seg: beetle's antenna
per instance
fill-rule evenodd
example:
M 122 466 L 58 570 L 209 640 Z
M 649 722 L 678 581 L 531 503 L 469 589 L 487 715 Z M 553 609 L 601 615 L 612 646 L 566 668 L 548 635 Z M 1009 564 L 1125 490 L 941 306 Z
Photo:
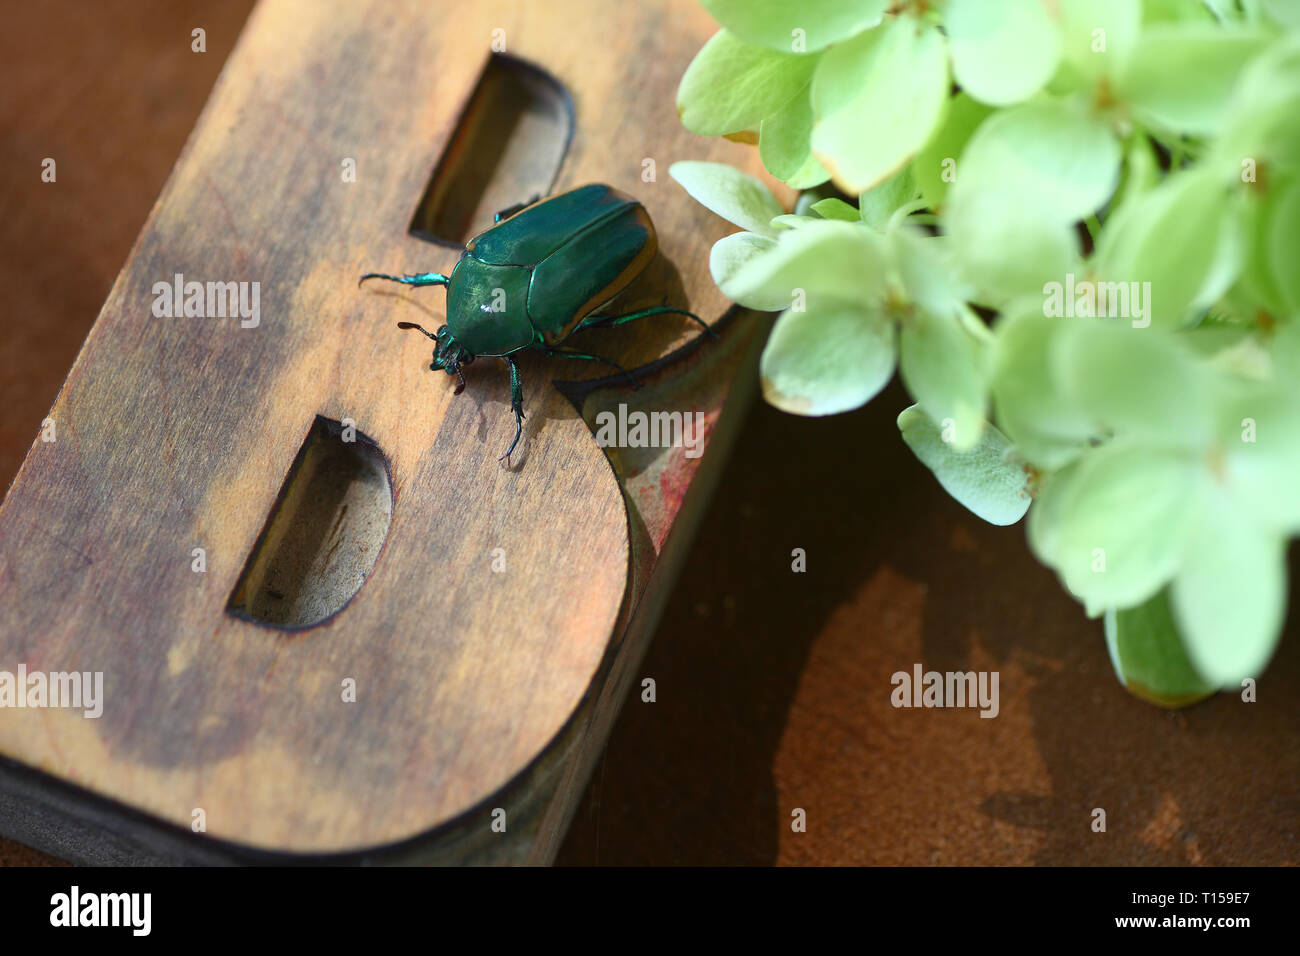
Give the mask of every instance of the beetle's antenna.
M 448 277 L 440 273 L 432 272 L 409 274 L 401 277 L 382 273 L 373 272 L 362 275 L 358 282 L 358 286 L 368 279 L 378 278 L 402 284 L 417 286 L 446 285 L 449 281 Z
M 434 341 L 438 341 L 437 336 L 429 332 L 421 326 L 419 324 L 400 320 L 397 324 L 399 329 L 407 330 L 412 329 L 418 330 Z

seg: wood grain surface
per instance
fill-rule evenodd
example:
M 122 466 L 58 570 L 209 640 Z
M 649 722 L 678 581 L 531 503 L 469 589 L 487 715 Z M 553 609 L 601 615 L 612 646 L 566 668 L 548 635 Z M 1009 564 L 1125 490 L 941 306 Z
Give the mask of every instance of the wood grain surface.
M 456 399 L 447 377 L 428 373 L 428 341 L 393 328 L 398 317 L 436 326 L 443 292 L 356 288 L 362 271 L 451 271 L 459 252 L 407 235 L 408 223 L 496 43 L 551 72 L 573 96 L 576 125 L 556 190 L 599 180 L 642 198 L 660 233 L 660 282 L 624 307 L 669 295 L 716 322 L 731 308 L 707 276 L 707 249 L 726 229 L 666 178 L 666 165 L 689 144 L 671 109 L 677 64 L 709 35 L 707 18 L 684 0 L 619 8 L 623 36 L 650 38 L 635 57 L 608 41 L 609 7 L 575 2 L 561 19 L 544 4 L 307 3 L 268 0 L 257 7 L 50 413 L 58 440 L 34 444 L 0 510 L 0 576 L 10 597 L 0 612 L 0 648 L 30 670 L 104 672 L 105 716 L 91 721 L 68 709 L 13 709 L 0 722 L 0 755 L 185 829 L 201 810 L 209 839 L 280 854 L 359 854 L 411 840 L 473 812 L 536 764 L 601 686 L 606 659 L 626 627 L 683 495 L 678 494 L 641 569 L 630 568 L 629 513 L 614 469 L 545 361 L 523 358 L 528 427 L 511 469 L 497 463 L 513 432 L 504 363 L 482 360 L 467 371 L 470 387 Z M 316 417 L 352 423 L 386 454 L 393 484 L 392 523 L 373 571 L 347 609 L 310 631 L 279 632 L 224 613 L 228 599 Z M 154 285 L 180 274 L 188 280 L 260 283 L 260 320 L 157 316 Z M 700 333 L 682 316 L 666 316 L 634 335 L 590 332 L 584 345 L 640 369 L 679 352 Z M 659 103 L 659 116 L 631 109 L 635 92 Z M 207 571 L 192 570 L 192 549 L 206 549 Z M 503 812 L 547 816 L 500 798 Z M 694 464 L 684 460 L 676 479 L 689 488 Z M 738 153 L 731 143 L 708 145 L 715 156 Z M 647 156 L 665 167 L 647 183 Z M 747 348 L 712 350 L 740 362 Z M 675 407 L 659 376 L 659 403 Z M 702 378 L 729 381 L 718 366 Z M 587 365 L 560 374 L 581 379 Z
M 1114 681 L 1098 628 L 1027 553 L 1022 529 L 987 527 L 952 502 L 898 440 L 893 419 L 907 398 L 894 386 L 863 411 L 826 420 L 796 419 L 759 405 L 748 418 L 646 658 L 635 673 L 658 680 L 658 702 L 645 704 L 635 683 L 559 856 L 561 863 L 1282 864 L 1300 862 L 1296 822 L 1300 814 L 1300 647 L 1294 616 L 1252 706 L 1225 694 L 1182 712 L 1167 713 L 1129 697 Z M 8 4 L 0 44 L 9 81 L 1 89 L 0 272 L 13 307 L 0 360 L 0 483 L 7 482 L 25 453 L 193 123 L 250 4 L 115 0 L 93 5 L 54 0 L 36 5 Z M 896 711 L 888 706 L 889 674 L 918 661 L 940 669 L 984 665 L 1001 669 L 1003 696 L 998 720 L 953 711 Z M 20 844 L 0 840 L 0 863 L 53 862 Z M 39 157 L 61 156 L 58 188 L 39 183 Z M 189 29 L 201 21 L 210 31 L 206 58 L 189 53 Z M 1109 833 L 1092 834 L 1086 825 L 1093 806 L 1109 809 Z M 808 573 L 791 574 L 789 553 L 796 545 L 809 550 Z M 808 832 L 790 831 L 793 807 L 808 810 Z

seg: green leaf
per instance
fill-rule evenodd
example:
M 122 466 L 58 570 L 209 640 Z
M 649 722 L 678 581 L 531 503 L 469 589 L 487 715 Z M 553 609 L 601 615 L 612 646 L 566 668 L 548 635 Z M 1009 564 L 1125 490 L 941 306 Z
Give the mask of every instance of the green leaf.
M 886 0 L 855 0 L 847 4 L 842 0 L 800 0 L 799 4 L 786 0 L 700 0 L 706 8 L 727 29 L 748 43 L 759 44 L 781 52 L 812 52 L 843 40 L 878 23 L 887 5 Z
M 763 119 L 760 125 L 759 140 L 760 158 L 769 173 L 796 189 L 807 189 L 825 182 L 829 179 L 829 174 L 812 154 L 810 142 L 813 118 L 808 86 L 777 112 Z
M 975 194 L 995 193 L 999 201 L 1012 194 L 1039 219 L 1071 224 L 1098 210 L 1113 193 L 1119 178 L 1121 148 L 1107 125 L 1092 116 L 1055 100 L 1022 105 L 993 115 L 980 125 L 963 151 L 950 201 L 954 204 Z
M 956 2 L 948 7 L 944 20 L 952 55 L 954 76 L 957 83 L 975 99 L 996 106 L 1005 106 L 1023 101 L 1041 89 L 1055 72 L 1061 56 L 1062 37 L 1045 4 L 1039 0 L 984 0 L 978 3 Z
M 762 120 L 778 112 L 808 85 L 820 55 L 800 56 L 775 52 L 765 47 L 746 44 L 722 29 L 709 40 L 692 61 L 682 78 L 677 95 L 678 112 L 684 126 L 690 131 L 707 136 L 729 135 L 745 131 L 758 131 Z
M 669 173 L 691 196 L 716 214 L 748 231 L 761 235 L 773 236 L 777 233 L 770 224 L 772 219 L 785 213 L 777 199 L 762 181 L 727 164 L 696 161 L 678 161 L 670 166 Z
M 1136 696 L 1165 708 L 1179 708 L 1209 697 L 1218 689 L 1202 678 L 1189 660 L 1173 617 L 1166 588 L 1141 605 L 1125 610 L 1107 610 L 1105 617 L 1105 632 L 1108 649 L 1117 677 Z
M 841 189 L 854 195 L 863 192 L 897 172 L 926 143 L 941 121 L 949 87 L 945 43 L 936 30 L 909 17 L 899 17 L 827 50 L 813 77 L 812 99 L 815 121 L 812 137 L 813 150 Z
M 785 182 L 793 189 L 802 190 L 811 189 L 829 182 L 831 178 L 830 174 L 815 156 L 810 153 L 808 159 L 800 169 Z
M 878 230 L 883 230 L 896 210 L 917 199 L 918 191 L 908 166 L 903 169 L 886 181 L 860 195 L 857 213 L 863 222 Z
M 1067 589 L 1084 603 L 1091 615 L 1109 608 L 1125 609 L 1146 601 L 1168 582 L 1180 568 L 1202 494 L 1202 481 L 1196 463 L 1183 454 L 1124 444 L 1112 444 L 1090 451 L 1074 465 L 1066 482 L 1047 481 L 1030 516 L 1030 525 L 1048 523 L 1030 533 L 1030 543 L 1039 559 L 1056 570 Z
M 810 311 L 841 303 L 855 303 L 875 309 L 884 296 L 888 259 L 883 238 L 861 225 L 829 220 L 819 220 L 781 232 L 776 247 L 764 255 L 750 260 L 726 283 L 720 286 L 723 292 L 735 301 L 750 308 L 769 310 L 805 303 Z
M 1233 240 L 1238 227 L 1233 218 L 1234 210 L 1221 179 L 1210 170 L 1189 170 L 1168 175 L 1158 186 L 1127 204 L 1111 217 L 1101 235 L 1093 260 L 1093 271 L 1098 281 L 1136 283 L 1148 305 L 1150 319 L 1156 324 L 1177 325 L 1208 307 L 1236 273 L 1237 256 Z
M 831 305 L 811 312 L 785 311 L 778 319 L 761 357 L 760 374 L 764 398 L 772 405 L 790 413 L 811 416 L 830 415 L 860 407 L 877 394 L 891 379 L 895 364 L 894 328 L 879 313 L 857 305 Z
M 919 405 L 913 405 L 900 414 L 897 421 L 904 440 L 919 460 L 928 467 L 950 495 L 979 517 L 995 525 L 1009 525 L 1021 520 L 1030 503 L 1026 471 L 1015 461 L 1010 442 L 991 424 L 983 429 L 976 444 L 963 452 L 944 439 L 945 431 L 934 423 Z
M 944 426 L 946 438 L 956 452 L 968 451 L 979 441 L 984 427 L 987 399 L 987 371 L 985 345 L 969 333 L 959 320 L 955 311 L 947 314 L 936 314 L 922 308 L 916 310 L 903 322 L 900 334 L 899 370 L 910 393 L 930 418 Z
M 1277 536 L 1262 531 L 1241 516 L 1231 497 L 1221 491 L 1212 492 L 1186 549 L 1184 560 L 1172 587 L 1172 606 L 1191 661 L 1204 679 L 1212 685 L 1227 688 L 1246 678 L 1257 678 L 1269 660 L 1279 636 L 1285 612 L 1286 596 L 1285 543 Z
M 798 190 L 808 190 L 829 182 L 831 177 L 829 172 L 823 167 L 818 159 L 810 151 L 807 159 L 797 172 L 785 181 L 791 188 Z
M 859 210 L 844 201 L 834 197 L 830 197 L 814 203 L 810 208 L 822 218 L 857 223 L 861 221 Z
M 1160 23 L 1147 26 L 1140 35 L 1138 46 L 1114 84 L 1120 97 L 1131 104 L 1139 120 L 1163 130 L 1194 135 L 1208 135 L 1217 132 L 1226 115 L 1225 109 L 1234 85 L 1247 62 L 1265 47 L 1266 36 L 1241 28 L 1228 29 L 1211 23 Z
M 976 129 L 993 111 L 990 107 L 973 99 L 963 91 L 952 98 L 942 125 L 926 146 L 917 154 L 910 166 L 910 170 L 924 197 L 932 208 L 938 209 L 945 200 L 951 182 L 955 180 L 958 159 Z

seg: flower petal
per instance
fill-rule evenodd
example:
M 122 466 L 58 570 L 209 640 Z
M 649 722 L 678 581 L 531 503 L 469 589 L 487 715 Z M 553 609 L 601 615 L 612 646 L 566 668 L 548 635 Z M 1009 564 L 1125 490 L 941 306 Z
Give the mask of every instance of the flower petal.
M 816 416 L 834 414 L 860 407 L 877 394 L 892 377 L 896 356 L 893 327 L 877 313 L 849 305 L 835 305 L 815 311 L 797 312 L 787 310 L 779 317 L 763 352 L 760 369 L 763 392 L 768 402 L 785 411 L 801 415 Z
M 812 101 L 815 118 L 811 147 L 841 189 L 852 194 L 862 193 L 898 172 L 928 140 L 941 121 L 949 90 L 946 45 L 936 29 L 903 16 L 827 50 L 813 76 Z
M 1020 520 L 1030 505 L 1027 473 L 1014 459 L 1009 441 L 992 425 L 985 426 L 974 446 L 965 451 L 958 450 L 952 442 L 945 440 L 945 429 L 937 424 L 916 404 L 899 414 L 898 425 L 905 441 L 919 460 L 929 468 L 948 493 L 977 516 L 995 525 L 1010 525 Z
M 1261 530 L 1241 514 L 1231 496 L 1219 489 L 1212 493 L 1194 534 L 1191 538 L 1171 592 L 1175 616 L 1193 664 L 1208 683 L 1225 688 L 1238 685 L 1243 678 L 1257 678 L 1269 660 L 1279 637 L 1285 612 L 1287 586 L 1284 541 L 1278 536 Z
M 783 214 L 784 210 L 771 191 L 762 181 L 727 164 L 699 161 L 677 161 L 670 166 L 669 173 L 691 196 L 716 214 L 750 232 L 769 237 L 776 235 L 776 231 L 770 224 L 772 219 Z
M 1199 464 L 1185 456 L 1140 446 L 1119 444 L 1092 450 L 1068 470 L 1064 479 L 1048 479 L 1030 516 L 1030 544 L 1039 559 L 1057 571 L 1067 589 L 1084 603 L 1091 615 L 1109 608 L 1125 609 L 1146 601 L 1178 572 L 1203 494 Z

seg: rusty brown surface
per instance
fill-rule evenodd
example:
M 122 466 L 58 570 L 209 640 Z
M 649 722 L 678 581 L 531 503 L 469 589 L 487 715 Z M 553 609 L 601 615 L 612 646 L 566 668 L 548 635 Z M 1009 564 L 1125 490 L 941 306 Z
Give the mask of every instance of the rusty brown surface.
M 1115 682 L 1100 630 L 1029 555 L 1021 528 L 989 527 L 950 500 L 898 439 L 893 419 L 908 400 L 896 383 L 863 411 L 833 419 L 801 420 L 759 404 L 751 415 L 641 670 L 657 681 L 657 702 L 628 698 L 559 860 L 571 864 L 1282 864 L 1298 862 L 1300 655 L 1294 619 L 1253 705 L 1226 694 L 1181 712 L 1166 712 L 1132 697 Z M 893 709 L 890 676 L 919 662 L 936 671 L 995 670 L 1000 674 L 1000 714 L 983 720 L 973 710 Z M 1107 833 L 1090 832 L 1091 812 L 1099 806 L 1107 811 Z M 791 549 L 807 549 L 808 572 L 791 573 Z M 807 833 L 791 832 L 793 809 L 807 810 Z
M 1299 862 L 1300 652 L 1294 619 L 1253 705 L 1225 695 L 1182 712 L 1166 713 L 1130 697 L 1115 682 L 1099 631 L 1027 552 L 1021 528 L 992 529 L 950 501 L 898 440 L 892 419 L 907 400 L 895 385 L 863 412 L 826 420 L 800 420 L 758 405 L 748 421 L 641 671 L 657 681 L 657 702 L 642 703 L 637 681 L 560 856 L 560 863 L 941 863 L 1292 863 Z M 93 4 L 6 2 L 0 118 L 4 172 L 0 185 L 0 271 L 11 305 L 0 363 L 0 482 L 7 486 L 166 177 L 251 4 L 122 0 Z M 994 721 L 967 710 L 895 710 L 889 705 L 890 675 L 920 662 L 929 670 L 999 670 L 1002 710 Z M 0 840 L 0 864 L 52 862 L 29 848 Z M 40 159 L 58 157 L 58 185 L 40 183 Z M 189 51 L 193 26 L 207 28 L 208 53 Z M 1088 829 L 1094 807 L 1108 811 L 1107 834 Z M 808 572 L 792 574 L 790 551 L 807 549 Z M 790 832 L 792 809 L 807 810 L 807 833 Z
M 0 163 L 0 267 L 8 303 L 0 371 L 0 485 L 8 488 L 186 139 L 253 3 L 213 3 L 116 0 L 88 4 L 67 0 L 32 5 L 5 0 L 0 45 L 5 80 L 0 86 Z M 10 841 L 0 841 L 0 864 L 33 863 L 50 859 Z M 57 160 L 57 182 L 41 182 L 41 162 L 46 156 Z M 191 51 L 191 31 L 199 26 L 206 30 L 206 54 Z

